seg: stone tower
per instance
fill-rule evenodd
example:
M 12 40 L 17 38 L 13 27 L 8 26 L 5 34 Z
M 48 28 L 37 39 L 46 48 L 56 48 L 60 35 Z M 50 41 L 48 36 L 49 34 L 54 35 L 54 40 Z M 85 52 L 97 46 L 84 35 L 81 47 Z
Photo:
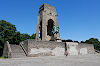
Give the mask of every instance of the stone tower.
M 58 14 L 57 16 L 56 8 L 48 4 L 44 3 L 39 9 L 39 13 L 37 17 L 37 29 L 36 36 L 36 40 L 49 41 L 54 41 L 60 39 L 59 29 L 58 20 Z

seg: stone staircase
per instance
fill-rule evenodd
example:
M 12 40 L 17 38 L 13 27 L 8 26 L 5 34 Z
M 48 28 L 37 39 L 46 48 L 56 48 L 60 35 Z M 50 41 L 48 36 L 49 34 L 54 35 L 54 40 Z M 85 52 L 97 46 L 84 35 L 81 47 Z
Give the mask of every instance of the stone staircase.
M 12 53 L 11 51 L 11 57 L 14 58 L 22 58 L 26 57 L 26 55 L 24 51 L 20 45 L 14 45 L 10 44 L 11 49 Z

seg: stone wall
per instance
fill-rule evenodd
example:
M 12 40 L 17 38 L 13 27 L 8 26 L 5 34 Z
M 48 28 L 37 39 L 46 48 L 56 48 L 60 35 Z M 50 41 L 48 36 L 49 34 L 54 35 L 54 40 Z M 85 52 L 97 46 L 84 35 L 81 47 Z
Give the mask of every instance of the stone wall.
M 11 58 L 12 56 L 11 55 L 11 51 L 12 53 L 10 45 L 8 41 L 7 40 L 4 46 L 3 52 L 3 56 L 6 57 Z
M 94 48 L 93 44 L 81 44 L 73 42 L 66 42 L 66 44 L 62 42 L 47 41 L 43 41 L 29 40 L 25 40 L 22 45 L 23 45 L 23 46 L 25 49 L 27 53 L 27 56 L 35 56 L 33 57 L 38 56 L 64 56 L 65 51 L 67 50 L 69 56 L 70 55 L 81 55 L 90 54 L 94 54 Z
M 68 55 L 78 55 L 79 54 L 78 51 L 79 50 L 78 47 L 78 43 L 72 42 L 66 42 L 67 47 Z
M 35 41 L 35 40 L 26 40 L 23 45 L 25 48 L 28 47 L 28 50 L 27 53 L 28 53 L 28 56 L 32 56 L 35 57 L 35 56 L 64 56 L 64 53 L 65 53 L 65 43 L 62 43 L 62 42 L 52 42 L 52 41 L 49 41 L 49 42 L 48 41 Z M 29 46 L 25 46 L 25 44 Z M 27 49 L 26 50 L 27 50 Z
M 47 41 L 38 41 L 31 39 L 33 40 L 30 39 L 28 40 L 26 40 L 20 43 L 20 45 L 17 45 L 9 44 L 9 42 L 6 42 L 5 46 L 4 47 L 3 56 L 5 56 L 9 58 L 16 58 L 29 56 L 30 57 L 46 56 L 64 56 L 66 54 L 67 55 L 66 53 L 68 53 L 68 55 L 82 55 L 89 54 L 94 54 L 95 50 L 94 52 L 94 48 L 93 44 L 81 44 L 73 42 L 68 42 L 64 43 L 66 42 L 61 42 Z
M 9 44 L 9 42 L 7 41 L 4 46 L 3 55 L 4 57 L 13 58 L 19 58 L 26 57 L 26 55 L 21 46 L 19 45 L 13 44 Z
M 82 44 L 81 42 L 81 44 L 73 42 L 66 42 L 68 55 L 81 55 L 90 54 L 94 54 L 95 50 L 94 52 L 94 48 L 93 44 Z
M 82 44 L 82 43 L 78 45 L 78 48 L 81 50 L 79 51 L 81 55 L 88 54 L 94 54 L 95 53 L 93 44 Z

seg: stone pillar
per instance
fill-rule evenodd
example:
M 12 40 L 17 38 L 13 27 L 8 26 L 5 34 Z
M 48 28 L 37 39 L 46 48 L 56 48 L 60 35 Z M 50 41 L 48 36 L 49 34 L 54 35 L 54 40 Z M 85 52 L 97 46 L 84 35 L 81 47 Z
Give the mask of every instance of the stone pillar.
M 45 12 L 42 12 L 43 15 L 42 20 L 42 40 L 45 41 L 46 41 L 46 36 L 47 32 L 46 29 L 47 31 L 46 21 L 46 17 Z
M 38 36 L 39 30 L 40 18 L 39 14 L 37 17 L 37 29 L 36 36 L 36 40 L 40 39 L 39 38 Z

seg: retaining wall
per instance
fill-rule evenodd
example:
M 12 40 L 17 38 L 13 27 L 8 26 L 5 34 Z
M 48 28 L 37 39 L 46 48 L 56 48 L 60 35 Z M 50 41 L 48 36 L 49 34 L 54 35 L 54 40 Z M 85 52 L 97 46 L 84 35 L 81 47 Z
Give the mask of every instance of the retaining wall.
M 66 42 L 68 55 L 81 55 L 90 54 L 94 54 L 95 53 L 94 49 L 94 45 L 92 44 L 85 44 L 72 42 Z
M 23 42 L 22 46 L 23 44 L 23 48 L 24 46 L 27 52 L 27 55 L 30 56 L 64 56 L 65 50 L 65 43 L 61 42 L 45 41 L 41 41 L 29 40 L 25 40 L 27 41 Z

